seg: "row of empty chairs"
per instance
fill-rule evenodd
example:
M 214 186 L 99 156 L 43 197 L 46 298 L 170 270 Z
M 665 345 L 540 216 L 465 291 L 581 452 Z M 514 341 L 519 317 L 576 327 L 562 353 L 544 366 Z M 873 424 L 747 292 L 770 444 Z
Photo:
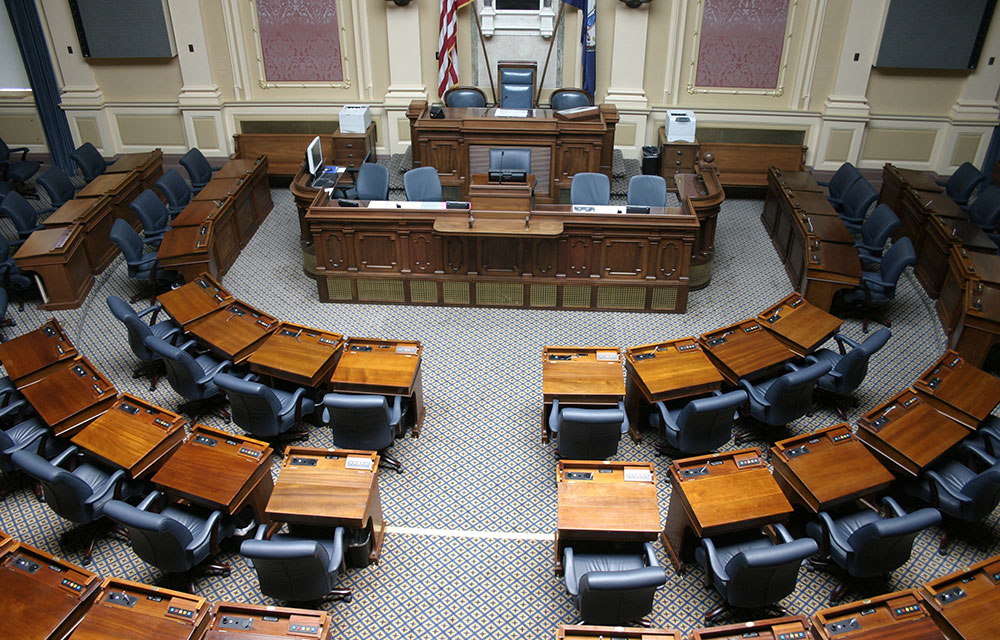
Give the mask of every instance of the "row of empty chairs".
M 445 93 L 443 98 L 444 104 L 449 107 L 466 108 L 481 108 L 487 106 L 487 96 L 479 87 L 465 86 L 454 86 Z M 553 91 L 550 97 L 550 108 L 556 111 L 594 105 L 592 98 L 585 90 L 576 88 L 560 88 Z M 506 101 L 501 105 L 510 108 L 530 108 L 530 106 L 522 106 L 524 102 L 521 96 L 514 96 L 512 90 L 504 94 Z M 510 104 L 513 99 L 517 103 L 514 105 Z

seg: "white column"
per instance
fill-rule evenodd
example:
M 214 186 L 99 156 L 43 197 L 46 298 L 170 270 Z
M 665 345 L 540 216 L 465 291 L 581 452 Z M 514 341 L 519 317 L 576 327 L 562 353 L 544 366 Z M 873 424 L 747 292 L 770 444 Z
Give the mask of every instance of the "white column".
M 420 2 L 415 1 L 402 8 L 391 2 L 385 2 L 390 84 L 384 98 L 388 151 L 392 153 L 404 152 L 409 143 L 401 131 L 408 131 L 407 108 L 412 100 L 428 100 L 428 89 L 422 77 L 420 34 Z M 432 82 L 435 86 L 431 93 L 436 98 L 436 82 Z M 474 5 L 465 10 L 476 10 Z
M 987 34 L 977 68 L 967 76 L 960 95 L 952 108 L 951 117 L 955 120 L 968 120 L 994 124 L 1000 112 L 997 102 L 997 90 L 1000 85 L 1000 14 L 994 13 L 992 25 Z
M 610 85 L 604 98 L 604 102 L 615 104 L 619 111 L 620 117 L 619 128 L 624 124 L 635 125 L 635 140 L 620 147 L 626 158 L 638 158 L 639 149 L 647 140 L 647 129 L 653 129 L 649 124 L 649 106 L 643 83 L 645 64 L 645 51 L 648 26 L 648 9 L 646 3 L 634 9 L 628 7 L 623 3 L 616 3 L 613 39 L 609 42 L 606 36 L 598 35 L 597 45 L 599 50 L 603 47 L 612 46 Z

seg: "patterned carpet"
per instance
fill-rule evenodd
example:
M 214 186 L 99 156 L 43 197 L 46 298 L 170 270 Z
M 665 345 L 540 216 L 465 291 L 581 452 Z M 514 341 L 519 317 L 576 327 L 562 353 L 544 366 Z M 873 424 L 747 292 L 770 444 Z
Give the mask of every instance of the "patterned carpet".
M 380 565 L 349 571 L 341 583 L 354 589 L 354 601 L 328 604 L 338 628 L 361 638 L 551 638 L 558 624 L 576 622 L 576 612 L 553 568 L 552 535 L 556 527 L 555 446 L 540 443 L 541 349 L 545 344 L 629 346 L 694 335 L 749 317 L 791 291 L 788 279 L 760 222 L 761 201 L 727 200 L 720 215 L 712 285 L 691 293 L 687 315 L 334 304 L 318 304 L 315 283 L 303 274 L 294 203 L 287 189 L 273 189 L 274 209 L 223 281 L 239 299 L 287 320 L 356 336 L 421 340 L 424 346 L 423 381 L 427 412 L 421 438 L 398 440 L 394 450 L 406 473 L 381 472 L 383 510 L 390 527 Z M 133 360 L 120 327 L 103 302 L 109 294 L 128 297 L 135 291 L 120 257 L 98 279 L 85 305 L 77 310 L 44 314 L 29 304 L 23 312 L 9 310 L 19 326 L 4 331 L 7 338 L 34 328 L 54 314 L 81 351 L 123 391 L 132 392 L 171 409 L 181 400 L 164 381 L 151 393 L 145 381 L 131 379 Z M 911 272 L 905 273 L 891 308 L 893 338 L 875 359 L 848 418 L 852 421 L 918 376 L 945 349 L 945 338 L 929 300 Z M 846 598 L 911 586 L 995 554 L 1000 527 L 996 513 L 987 525 L 962 529 L 949 556 L 935 553 L 939 527 L 919 535 L 911 561 L 893 574 L 890 584 L 859 584 Z M 13 493 L 0 504 L 0 526 L 17 538 L 78 562 L 87 529 L 77 531 L 36 501 L 24 479 L 7 477 L 1 483 Z M 651 622 L 688 632 L 701 625 L 701 615 L 721 601 L 716 591 L 704 589 L 702 570 L 695 568 L 682 577 L 669 570 L 666 587 L 657 594 Z M 98 543 L 91 568 L 100 573 L 182 589 L 184 584 L 139 561 L 124 543 L 106 538 Z M 219 559 L 232 565 L 232 576 L 199 578 L 197 592 L 210 599 L 274 603 L 259 593 L 256 576 L 230 544 Z M 835 579 L 827 572 L 801 571 L 797 590 L 783 602 L 791 612 L 809 614 L 824 606 Z M 661 519 L 666 516 L 671 492 L 667 479 L 668 458 L 654 456 L 659 437 L 647 428 L 642 444 L 623 439 L 616 460 L 654 460 L 657 469 Z M 787 428 L 790 435 L 837 423 L 837 414 L 821 408 Z M 638 164 L 617 158 L 614 191 L 619 199 Z M 407 156 L 384 159 L 392 169 L 393 187 L 401 186 L 399 168 L 409 165 Z M 333 446 L 328 430 L 315 427 L 309 445 Z M 859 320 L 847 319 L 842 331 L 855 339 L 862 336 Z M 221 420 L 208 417 L 207 425 L 235 429 Z M 661 565 L 669 564 L 665 551 L 656 543 Z M 11 238 L 11 229 L 2 220 L 0 230 Z

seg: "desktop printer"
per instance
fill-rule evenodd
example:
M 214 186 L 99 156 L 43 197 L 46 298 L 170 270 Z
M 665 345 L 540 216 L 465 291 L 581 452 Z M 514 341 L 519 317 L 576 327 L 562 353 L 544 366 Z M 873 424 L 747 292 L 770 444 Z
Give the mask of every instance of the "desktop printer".
M 371 115 L 369 105 L 346 105 L 340 109 L 339 118 L 339 132 L 345 133 L 364 134 L 371 123 Z
M 695 142 L 696 118 L 694 112 L 689 110 L 668 110 L 665 128 L 667 142 Z

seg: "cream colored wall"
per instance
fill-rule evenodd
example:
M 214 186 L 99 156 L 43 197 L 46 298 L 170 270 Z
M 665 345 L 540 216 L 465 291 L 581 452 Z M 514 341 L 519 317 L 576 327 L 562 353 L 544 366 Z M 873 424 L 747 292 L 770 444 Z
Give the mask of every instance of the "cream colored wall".
M 871 73 L 867 93 L 872 115 L 940 116 L 948 114 L 960 94 L 968 73 L 960 71 L 906 70 L 886 70 L 875 68 Z

